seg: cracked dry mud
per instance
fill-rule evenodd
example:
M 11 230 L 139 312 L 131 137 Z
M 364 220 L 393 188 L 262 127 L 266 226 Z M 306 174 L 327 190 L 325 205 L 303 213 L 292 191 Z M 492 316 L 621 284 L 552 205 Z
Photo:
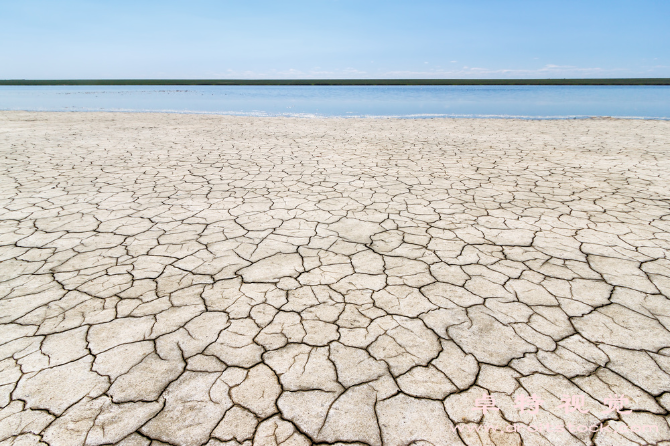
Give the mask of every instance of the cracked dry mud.
M 599 119 L 578 121 L 306 119 L 144 114 L 1 112 L 0 125 L 0 445 L 213 445 L 298 446 L 313 444 L 398 445 L 619 445 L 670 444 L 670 209 L 670 122 Z M 655 427 L 644 431 L 480 431 L 455 428 L 486 424 L 503 426 L 539 423 Z M 545 402 L 536 415 L 517 410 L 514 400 L 535 394 Z M 565 395 L 584 395 L 586 413 L 557 409 Z M 610 394 L 626 395 L 631 413 L 605 412 Z M 493 396 L 500 411 L 476 412 L 472 407 L 483 394 Z

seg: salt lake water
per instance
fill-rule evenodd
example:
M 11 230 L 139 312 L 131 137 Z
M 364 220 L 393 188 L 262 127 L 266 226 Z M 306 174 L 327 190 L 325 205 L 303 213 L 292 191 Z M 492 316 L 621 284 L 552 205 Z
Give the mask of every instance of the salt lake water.
M 670 86 L 0 86 L 0 110 L 61 111 L 101 111 L 207 113 L 253 116 L 341 117 L 393 117 L 416 118 L 445 117 L 512 117 L 536 119 L 559 118 L 583 118 L 597 116 L 670 119 Z

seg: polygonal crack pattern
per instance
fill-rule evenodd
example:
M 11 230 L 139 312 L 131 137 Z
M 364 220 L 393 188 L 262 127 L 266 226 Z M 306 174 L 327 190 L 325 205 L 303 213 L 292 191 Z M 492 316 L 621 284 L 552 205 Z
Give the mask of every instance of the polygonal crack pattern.
M 0 445 L 246 446 L 339 445 L 619 445 L 670 444 L 670 199 L 670 122 L 597 119 L 575 121 L 338 119 L 301 119 L 152 114 L 1 112 L 0 129 Z M 473 429 L 483 425 L 534 425 L 653 426 L 643 431 L 518 430 L 507 433 Z M 585 396 L 586 413 L 556 410 L 564 394 Z M 546 402 L 535 415 L 517 410 L 515 399 L 533 394 Z M 606 412 L 609 394 L 626 395 L 631 413 Z M 471 410 L 482 394 L 494 397 L 499 410 L 484 414 Z

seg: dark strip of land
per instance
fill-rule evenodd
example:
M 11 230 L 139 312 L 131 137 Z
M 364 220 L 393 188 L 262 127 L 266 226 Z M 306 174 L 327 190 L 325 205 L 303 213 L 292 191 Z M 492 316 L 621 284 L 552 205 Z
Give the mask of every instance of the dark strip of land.
M 247 79 L 243 80 L 219 79 L 90 79 L 68 80 L 26 80 L 22 79 L 8 80 L 0 80 L 0 85 L 52 86 L 61 85 L 200 85 L 263 85 L 292 86 L 319 85 L 323 86 L 332 85 L 364 86 L 373 85 L 516 85 L 670 85 L 670 78 L 607 78 L 603 79 L 297 79 L 283 80 Z

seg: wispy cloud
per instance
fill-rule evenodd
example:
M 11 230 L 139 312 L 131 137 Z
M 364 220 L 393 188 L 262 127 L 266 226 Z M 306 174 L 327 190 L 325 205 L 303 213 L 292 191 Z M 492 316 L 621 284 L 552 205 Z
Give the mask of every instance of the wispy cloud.
M 340 78 L 344 77 L 355 78 L 362 78 L 369 77 L 368 71 L 350 67 L 339 70 L 327 70 L 317 67 L 307 70 L 301 70 L 292 68 L 288 69 L 273 69 L 261 71 L 239 70 L 228 69 L 223 72 L 214 72 L 209 75 L 214 78 L 231 79 L 289 79 L 335 78 Z
M 459 68 L 448 69 L 444 68 L 439 68 L 419 70 L 406 70 L 372 71 L 349 67 L 337 70 L 330 70 L 319 67 L 303 70 L 294 68 L 286 69 L 272 69 L 264 71 L 240 70 L 229 69 L 222 72 L 210 73 L 210 77 L 226 79 L 279 79 L 372 78 L 424 78 L 428 79 L 453 78 L 475 79 L 480 78 L 553 78 L 587 77 L 643 77 L 657 71 L 667 70 L 669 66 L 659 65 L 651 66 L 638 70 L 632 70 L 623 68 L 582 67 L 570 65 L 547 64 L 541 67 L 533 69 L 501 68 L 473 67 L 465 65 Z
M 581 67 L 565 65 L 548 64 L 544 66 L 536 69 L 516 69 L 512 68 L 494 69 L 483 67 L 474 67 L 464 66 L 459 69 L 442 69 L 414 71 L 409 70 L 395 71 L 390 71 L 385 74 L 391 77 L 450 78 L 493 78 L 497 77 L 510 78 L 516 77 L 521 78 L 544 77 L 557 77 L 586 76 L 591 77 L 621 74 L 627 70 L 618 68 L 612 69 L 605 69 L 598 67 Z

